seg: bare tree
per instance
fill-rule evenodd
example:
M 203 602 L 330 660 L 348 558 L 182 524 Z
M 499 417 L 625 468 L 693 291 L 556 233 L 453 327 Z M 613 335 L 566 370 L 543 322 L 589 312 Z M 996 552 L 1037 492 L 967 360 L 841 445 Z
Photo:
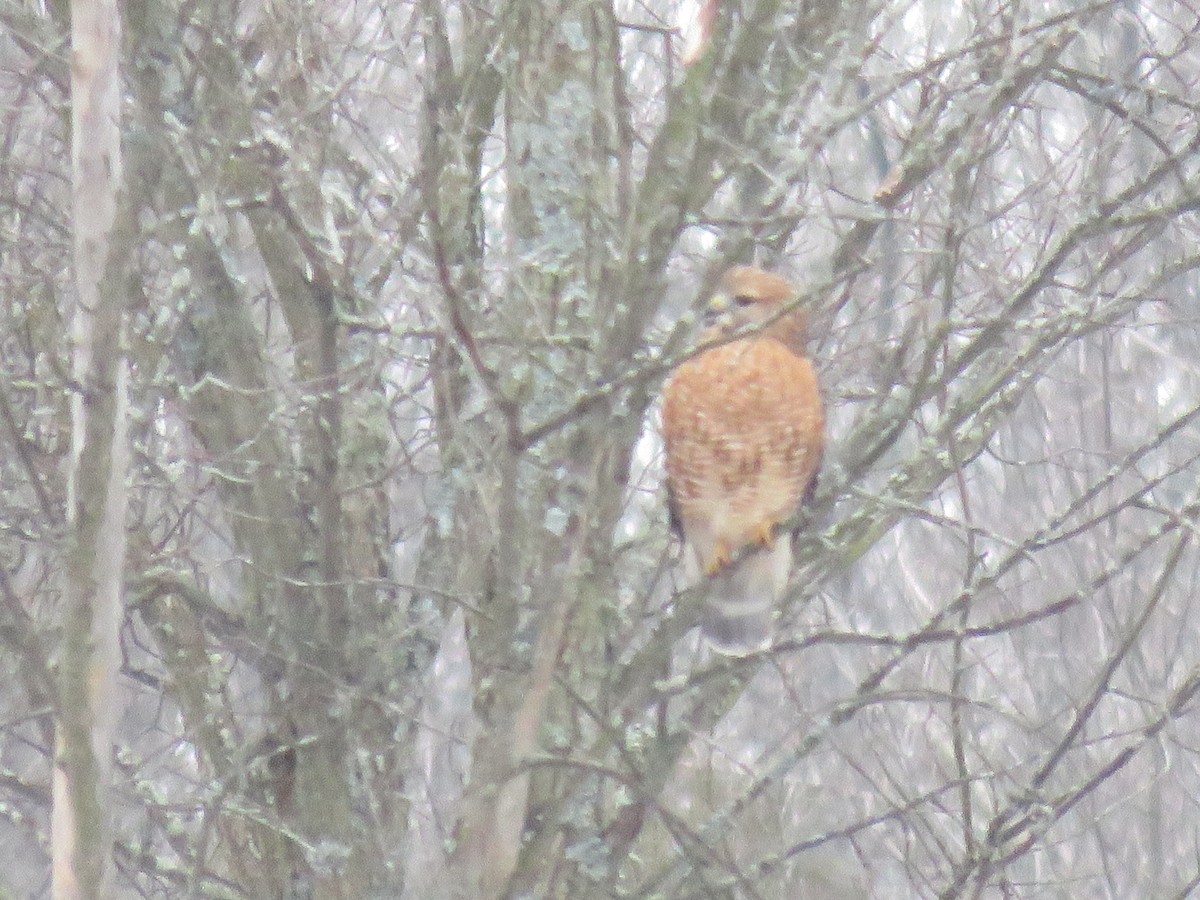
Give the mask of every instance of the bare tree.
M 73 255 L 76 294 L 71 331 L 71 449 L 66 496 L 67 543 L 63 594 L 64 616 L 60 651 L 52 815 L 53 897 L 65 899 L 108 896 L 112 890 L 112 751 L 120 707 L 117 693 L 126 539 L 124 525 L 128 504 L 127 372 L 123 344 L 123 314 L 128 291 L 129 226 L 116 233 L 122 174 L 120 146 L 119 15 L 114 2 L 78 2 L 71 9 L 71 160 Z
M 1194 696 L 1200 681 L 1194 593 L 1200 440 L 1197 242 L 1200 54 L 1197 13 L 1183 2 L 965 3 L 594 2 L 204 3 L 126 5 L 119 80 L 102 97 L 120 105 L 120 148 L 66 133 L 79 104 L 63 7 L 1 6 L 0 271 L 0 665 L 13 688 L 0 700 L 0 853 L 28 861 L 2 876 L 13 895 L 45 895 L 61 831 L 50 832 L 54 733 L 87 734 L 98 786 L 113 742 L 110 836 L 88 832 L 89 859 L 113 858 L 112 897 L 1183 897 L 1198 883 Z M 797 521 L 797 565 L 771 648 L 743 659 L 713 656 L 696 639 L 706 588 L 684 582 L 662 495 L 656 401 L 664 376 L 693 350 L 694 306 L 728 264 L 752 261 L 790 277 L 811 317 L 829 421 L 828 458 L 814 502 Z M 119 568 L 121 534 L 128 543 L 122 590 L 115 738 L 89 732 L 76 665 L 105 646 L 80 637 L 81 585 Z M 78 537 L 101 509 L 68 485 L 129 503 L 100 565 L 83 562 Z M 106 204 L 73 204 L 69 147 L 113 161 L 79 184 L 106 185 Z M 68 334 L 77 283 L 96 289 L 93 360 Z M 115 451 L 95 456 L 72 482 L 71 443 L 97 432 Z M 94 259 L 71 249 L 88 227 L 111 237 Z M 121 354 L 128 360 L 128 417 L 121 412 Z M 123 479 L 119 449 L 125 421 L 132 453 Z M 689 53 L 678 26 L 695 14 Z

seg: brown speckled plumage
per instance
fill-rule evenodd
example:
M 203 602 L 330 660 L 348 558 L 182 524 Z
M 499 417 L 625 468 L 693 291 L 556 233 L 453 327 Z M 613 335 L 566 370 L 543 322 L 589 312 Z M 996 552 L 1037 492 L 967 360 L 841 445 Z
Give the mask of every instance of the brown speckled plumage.
M 711 614 L 705 624 L 708 636 L 719 649 L 735 653 L 756 649 L 769 641 L 771 616 L 785 585 L 792 558 L 788 539 L 774 541 L 774 527 L 795 515 L 813 485 L 823 455 L 824 417 L 815 370 L 803 350 L 805 324 L 802 312 L 791 312 L 754 334 L 705 351 L 677 367 L 664 389 L 663 422 L 667 475 L 674 515 L 688 550 L 706 576 L 726 582 L 714 586 Z M 795 294 L 789 282 L 757 269 L 739 266 L 724 275 L 721 299 L 728 313 L 723 322 L 704 336 L 707 340 L 751 323 L 762 323 L 779 313 Z M 728 561 L 750 544 L 762 547 L 731 570 Z

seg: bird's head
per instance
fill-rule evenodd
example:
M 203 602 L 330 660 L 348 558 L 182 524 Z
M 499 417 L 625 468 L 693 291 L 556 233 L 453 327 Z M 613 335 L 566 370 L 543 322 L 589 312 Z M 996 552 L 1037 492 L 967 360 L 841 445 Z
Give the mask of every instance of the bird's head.
M 727 271 L 722 277 L 717 291 L 708 303 L 705 318 L 707 336 L 713 338 L 764 323 L 778 316 L 785 307 L 796 300 L 796 290 L 786 279 L 754 267 L 738 266 Z M 763 334 L 780 340 L 798 353 L 802 352 L 807 336 L 807 318 L 801 310 L 793 310 L 774 321 L 764 329 Z

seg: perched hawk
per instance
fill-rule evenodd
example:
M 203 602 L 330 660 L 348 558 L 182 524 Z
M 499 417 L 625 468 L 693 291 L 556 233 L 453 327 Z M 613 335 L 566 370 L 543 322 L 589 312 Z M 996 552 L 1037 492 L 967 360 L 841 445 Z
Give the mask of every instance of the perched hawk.
M 771 640 L 773 612 L 786 586 L 792 562 L 790 535 L 776 536 L 775 527 L 794 516 L 813 489 L 824 451 L 824 415 L 814 368 L 804 353 L 807 321 L 798 310 L 776 318 L 796 294 L 786 280 L 753 267 L 737 267 L 726 273 L 709 308 L 721 317 L 703 336 L 707 340 L 763 322 L 763 329 L 701 353 L 680 365 L 665 385 L 662 415 L 671 521 L 682 537 L 686 552 L 714 583 L 703 628 L 707 639 L 721 652 L 740 655 L 764 647 Z M 745 547 L 755 548 L 733 566 L 730 561 Z

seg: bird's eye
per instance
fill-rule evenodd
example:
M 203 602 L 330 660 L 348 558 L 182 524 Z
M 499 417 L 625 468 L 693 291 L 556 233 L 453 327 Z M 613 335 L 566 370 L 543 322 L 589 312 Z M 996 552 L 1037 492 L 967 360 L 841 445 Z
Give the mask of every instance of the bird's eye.
M 756 302 L 754 297 L 745 294 L 741 294 L 734 297 L 733 299 L 735 304 L 740 307 L 747 307 L 752 305 Z

